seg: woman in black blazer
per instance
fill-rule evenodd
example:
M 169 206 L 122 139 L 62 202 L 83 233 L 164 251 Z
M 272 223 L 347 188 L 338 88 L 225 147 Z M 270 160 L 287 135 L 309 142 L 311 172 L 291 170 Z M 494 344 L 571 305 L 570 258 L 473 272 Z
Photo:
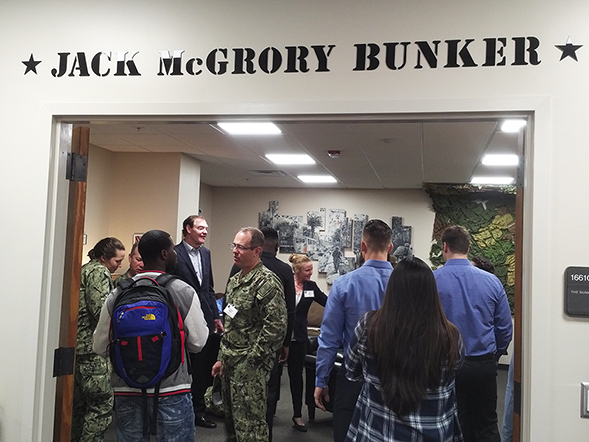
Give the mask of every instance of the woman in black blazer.
M 305 433 L 307 429 L 302 418 L 303 372 L 308 340 L 307 327 L 307 317 L 309 309 L 313 301 L 325 306 L 327 297 L 311 279 L 313 272 L 313 263 L 308 256 L 300 254 L 292 254 L 289 259 L 292 264 L 294 274 L 296 297 L 295 324 L 287 362 L 293 406 L 293 418 L 294 428 Z

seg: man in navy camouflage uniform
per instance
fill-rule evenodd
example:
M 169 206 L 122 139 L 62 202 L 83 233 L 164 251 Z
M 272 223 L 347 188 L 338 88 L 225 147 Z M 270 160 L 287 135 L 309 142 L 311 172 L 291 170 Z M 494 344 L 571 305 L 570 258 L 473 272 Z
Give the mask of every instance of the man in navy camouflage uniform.
M 234 263 L 242 270 L 229 280 L 226 296 L 225 321 L 225 333 L 222 338 L 218 361 L 213 368 L 213 375 L 222 375 L 222 393 L 228 441 L 245 442 L 267 442 L 269 435 L 268 426 L 266 422 L 267 396 L 267 385 L 277 352 L 280 348 L 285 337 L 287 326 L 287 312 L 282 284 L 276 275 L 262 264 L 260 257 L 264 236 L 260 230 L 252 227 L 241 228 L 232 244 Z
M 103 440 L 104 434 L 112 419 L 113 401 L 113 393 L 110 384 L 110 363 L 92 352 L 93 334 L 98 322 L 101 309 L 108 295 L 114 286 L 111 274 L 119 268 L 125 255 L 124 245 L 117 239 L 108 237 L 100 240 L 88 254 L 91 259 L 81 270 L 75 368 L 71 442 L 98 442 Z

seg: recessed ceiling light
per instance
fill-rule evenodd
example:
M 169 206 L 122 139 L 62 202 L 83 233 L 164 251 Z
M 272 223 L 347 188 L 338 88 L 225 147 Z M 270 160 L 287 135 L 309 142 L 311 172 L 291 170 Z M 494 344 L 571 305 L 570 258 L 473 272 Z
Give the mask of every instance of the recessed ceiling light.
M 315 162 L 309 155 L 305 154 L 266 154 L 265 157 L 269 160 L 275 164 L 280 165 L 296 165 L 315 164 Z
M 336 179 L 332 176 L 328 175 L 298 175 L 297 178 L 301 181 L 307 183 L 337 183 Z
M 515 133 L 519 131 L 521 127 L 525 126 L 526 125 L 526 121 L 522 119 L 513 119 L 509 120 L 504 120 L 504 121 L 501 126 L 501 131 L 504 132 L 511 133 Z
M 482 162 L 483 165 L 492 166 L 518 166 L 518 156 L 514 154 L 488 154 L 483 157 Z
M 489 176 L 481 176 L 477 177 L 473 177 L 470 183 L 473 184 L 501 185 L 506 185 L 513 184 L 515 180 L 513 177 Z
M 274 123 L 268 122 L 220 122 L 216 124 L 224 131 L 232 135 L 267 135 L 282 134 L 281 130 Z

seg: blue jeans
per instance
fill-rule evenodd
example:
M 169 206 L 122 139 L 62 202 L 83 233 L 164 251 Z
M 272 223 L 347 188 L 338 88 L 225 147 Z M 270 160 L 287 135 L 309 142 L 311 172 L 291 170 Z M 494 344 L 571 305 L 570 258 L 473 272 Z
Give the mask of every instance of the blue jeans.
M 195 442 L 195 421 L 192 401 L 190 393 L 182 393 L 175 395 L 160 397 L 158 405 L 157 428 L 157 434 L 156 438 L 158 442 Z M 118 442 L 149 442 L 149 436 L 143 436 L 143 400 L 141 396 L 115 396 L 115 406 L 114 417 Z M 148 409 L 151 417 L 153 404 L 152 399 L 148 398 Z
M 502 438 L 503 442 L 511 442 L 513 437 L 513 423 L 514 401 L 513 391 L 514 381 L 514 362 L 512 357 L 509 367 L 505 396 L 504 414 L 503 418 L 502 433 Z

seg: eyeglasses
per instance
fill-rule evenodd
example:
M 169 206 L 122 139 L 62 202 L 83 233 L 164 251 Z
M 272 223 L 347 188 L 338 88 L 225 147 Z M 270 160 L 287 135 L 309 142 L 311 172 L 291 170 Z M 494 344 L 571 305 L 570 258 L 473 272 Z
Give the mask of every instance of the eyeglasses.
M 239 244 L 231 243 L 230 242 L 229 246 L 231 250 L 236 249 L 240 252 L 242 252 L 245 250 L 252 250 L 260 246 L 246 247 Z

